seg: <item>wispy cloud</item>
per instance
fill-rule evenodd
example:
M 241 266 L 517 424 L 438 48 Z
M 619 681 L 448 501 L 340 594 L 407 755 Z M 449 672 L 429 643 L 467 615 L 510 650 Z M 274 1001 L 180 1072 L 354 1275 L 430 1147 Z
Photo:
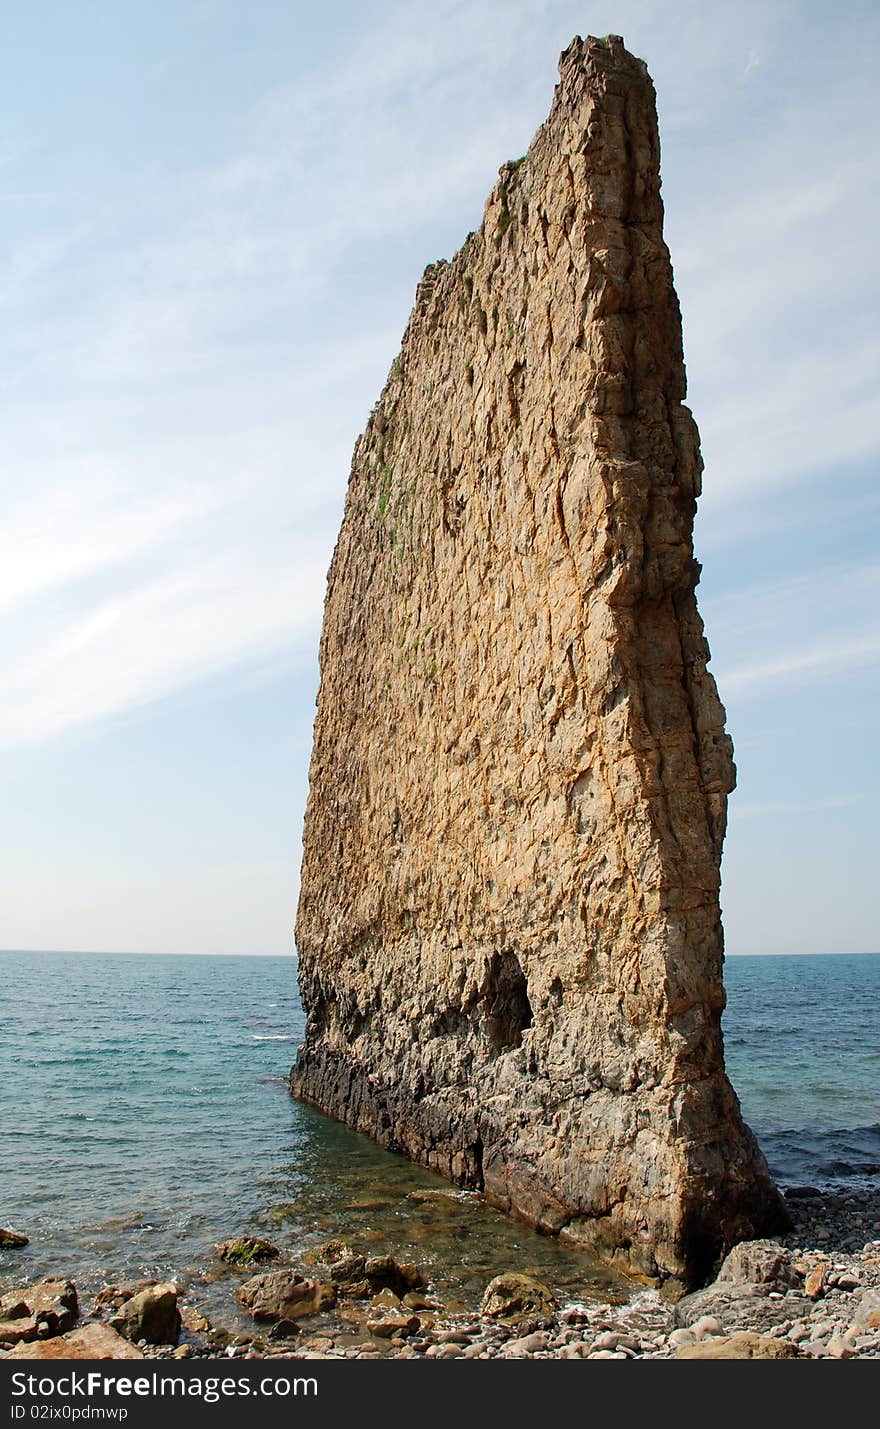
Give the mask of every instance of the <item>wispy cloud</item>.
M 842 642 L 831 639 L 806 649 L 788 650 L 771 659 L 722 671 L 718 678 L 725 693 L 757 693 L 790 677 L 823 677 L 832 672 L 844 669 L 862 668 L 875 664 L 880 658 L 880 633 Z
M 296 562 L 274 562 L 270 576 L 259 569 L 259 553 L 242 551 L 233 573 L 225 562 L 214 559 L 95 605 L 67 621 L 51 638 L 45 630 L 33 651 L 21 650 L 0 714 L 0 747 L 41 740 L 84 722 L 107 718 L 157 699 L 241 661 L 256 661 L 303 638 L 317 640 L 321 606 L 314 596 L 321 586 L 325 563 L 323 542 L 310 555 L 301 545 Z
M 740 586 L 703 604 L 716 661 L 713 667 L 722 697 L 753 697 L 772 690 L 785 682 L 816 682 L 845 670 L 870 669 L 880 657 L 880 566 L 870 561 L 855 565 L 820 566 L 804 574 Z
M 246 103 L 224 105 L 221 135 L 210 149 L 144 153 L 111 177 L 84 167 L 75 185 L 17 162 L 33 148 L 29 137 L 9 136 L 0 196 L 16 213 L 4 236 L 0 291 L 9 341 L 0 362 L 0 389 L 10 404 L 4 439 L 5 519 L 0 535 L 0 629 L 5 697 L 1 741 L 45 738 L 170 693 L 187 682 L 314 636 L 354 438 L 394 357 L 420 268 L 475 227 L 500 162 L 523 151 L 547 109 L 558 51 L 576 31 L 605 24 L 568 0 L 475 0 L 424 9 L 386 4 L 376 24 L 358 14 L 339 41 L 282 83 L 271 82 Z M 822 95 L 800 89 L 782 108 L 772 81 L 797 7 L 744 4 L 726 25 L 692 24 L 695 7 L 626 0 L 612 22 L 651 63 L 660 90 L 670 237 L 684 307 L 692 392 L 709 465 L 702 517 L 706 543 L 725 539 L 734 506 L 748 522 L 751 505 L 823 465 L 863 459 L 877 450 L 874 394 L 880 347 L 861 300 L 873 271 L 872 149 L 843 146 L 840 136 L 855 133 L 862 78 L 846 86 L 828 69 Z M 786 656 L 764 646 L 766 627 L 713 640 L 731 691 L 755 692 L 777 680 L 828 670 L 828 647 L 873 660 L 872 634 L 859 626 L 842 645 L 827 623 L 805 633 L 788 605 Z M 802 341 L 815 314 L 822 344 Z
M 757 802 L 741 802 L 737 797 L 731 805 L 731 818 L 738 821 L 746 819 L 779 816 L 795 816 L 837 812 L 876 804 L 880 799 L 876 792 L 863 791 L 846 795 L 808 800 L 781 800 Z

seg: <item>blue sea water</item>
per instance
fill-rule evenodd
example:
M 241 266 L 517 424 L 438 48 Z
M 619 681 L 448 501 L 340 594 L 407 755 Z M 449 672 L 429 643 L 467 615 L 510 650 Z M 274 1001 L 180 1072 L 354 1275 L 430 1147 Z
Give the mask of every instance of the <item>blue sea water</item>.
M 207 1309 L 231 1319 L 229 1285 L 211 1274 L 213 1242 L 247 1231 L 263 1234 L 293 1253 L 334 1234 L 423 1263 L 449 1303 L 472 1306 L 491 1275 L 514 1266 L 540 1274 L 570 1298 L 627 1292 L 608 1272 L 480 1205 L 475 1195 L 421 1197 L 425 1190 L 449 1190 L 445 1182 L 288 1097 L 286 1081 L 304 1025 L 292 958 L 262 958 L 0 953 L 5 1010 L 0 1040 L 0 1224 L 26 1230 L 32 1243 L 22 1251 L 0 1251 L 0 1273 L 69 1273 L 84 1287 L 126 1277 L 173 1275 L 194 1285 Z M 728 1068 L 746 1113 L 781 1184 L 848 1185 L 880 1184 L 880 956 L 729 958 L 725 1026 Z
M 756 1134 L 777 1180 L 783 1187 L 797 1185 L 850 1188 L 880 1185 L 880 955 L 789 956 L 744 956 L 728 958 L 724 971 L 729 1004 L 724 1017 L 726 1065 L 746 1117 Z

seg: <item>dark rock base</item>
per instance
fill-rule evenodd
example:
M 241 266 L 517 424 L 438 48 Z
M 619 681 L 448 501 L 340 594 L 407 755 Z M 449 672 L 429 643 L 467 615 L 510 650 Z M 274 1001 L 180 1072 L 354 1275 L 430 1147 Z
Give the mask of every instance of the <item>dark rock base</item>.
M 609 1206 L 596 1207 L 584 1201 L 563 1202 L 547 1188 L 526 1156 L 517 1161 L 509 1126 L 494 1126 L 490 1114 L 467 1089 L 446 1086 L 415 1102 L 398 1085 L 382 1083 L 348 1055 L 306 1042 L 290 1074 L 290 1094 L 368 1136 L 381 1145 L 439 1173 L 459 1187 L 482 1192 L 487 1203 L 590 1254 L 619 1273 L 646 1284 L 664 1284 L 672 1296 L 710 1281 L 724 1255 L 739 1241 L 782 1234 L 792 1225 L 788 1209 L 768 1174 L 762 1174 L 763 1157 L 747 1127 L 742 1144 L 731 1150 L 727 1177 L 693 1175 L 663 1214 L 634 1195 Z

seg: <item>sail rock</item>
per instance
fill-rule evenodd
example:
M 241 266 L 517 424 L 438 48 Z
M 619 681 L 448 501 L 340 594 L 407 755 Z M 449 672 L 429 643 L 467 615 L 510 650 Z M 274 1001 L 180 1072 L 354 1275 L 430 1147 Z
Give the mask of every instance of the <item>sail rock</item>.
M 692 528 L 703 463 L 685 392 L 680 313 L 663 236 L 655 94 L 645 65 L 612 38 L 577 40 L 564 52 L 551 112 L 523 159 L 502 165 L 481 225 L 451 262 L 429 266 L 385 389 L 355 449 L 343 522 L 328 581 L 296 940 L 308 1030 L 290 1081 L 295 1094 L 501 1206 L 642 1278 L 699 1283 L 731 1243 L 785 1226 L 786 1213 L 723 1069 L 719 865 L 734 764 L 696 602 Z

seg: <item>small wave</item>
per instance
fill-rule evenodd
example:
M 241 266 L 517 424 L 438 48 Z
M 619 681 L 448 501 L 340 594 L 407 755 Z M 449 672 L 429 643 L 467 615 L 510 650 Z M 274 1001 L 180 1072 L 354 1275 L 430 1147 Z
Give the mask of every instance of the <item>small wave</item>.
M 252 1040 L 260 1042 L 290 1042 L 295 1040 L 294 1035 L 284 1034 L 270 1034 L 262 1035 L 252 1034 Z
M 758 1130 L 758 1137 L 774 1174 L 781 1185 L 813 1184 L 822 1187 L 844 1183 L 866 1186 L 875 1185 L 880 1171 L 880 1126 L 874 1125 L 846 1128 L 792 1128 L 762 1133 Z

